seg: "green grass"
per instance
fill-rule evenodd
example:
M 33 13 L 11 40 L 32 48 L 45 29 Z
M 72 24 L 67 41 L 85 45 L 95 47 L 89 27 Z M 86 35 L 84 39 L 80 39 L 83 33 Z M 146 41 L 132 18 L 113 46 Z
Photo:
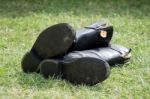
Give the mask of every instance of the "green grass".
M 39 98 L 44 99 L 42 98 L 51 99 L 49 98 L 60 99 L 62 98 L 67 99 L 109 99 L 122 99 L 126 98 L 135 99 L 150 99 L 150 10 L 149 6 L 150 4 L 149 0 L 83 0 L 0 0 L 0 99 L 8 99 L 15 98 L 13 99 L 32 98 Z M 111 73 L 109 78 L 105 81 L 96 85 L 91 87 L 83 85 L 76 86 L 69 83 L 70 82 L 63 81 L 59 79 L 53 79 L 45 80 L 41 75 L 37 74 L 26 74 L 22 72 L 20 62 L 25 52 L 29 50 L 33 44 L 40 32 L 47 27 L 53 24 L 63 22 L 67 22 L 71 24 L 76 28 L 86 26 L 98 20 L 104 20 L 113 25 L 115 30 L 113 38 L 111 42 L 121 44 L 127 47 L 132 48 L 132 54 L 133 56 L 129 64 L 125 64 L 121 67 L 117 66 L 111 69 Z

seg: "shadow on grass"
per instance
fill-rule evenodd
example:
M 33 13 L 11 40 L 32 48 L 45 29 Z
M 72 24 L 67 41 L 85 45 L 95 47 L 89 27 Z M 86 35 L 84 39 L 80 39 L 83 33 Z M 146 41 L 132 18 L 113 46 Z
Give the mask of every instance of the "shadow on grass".
M 119 15 L 122 16 L 127 15 L 135 17 L 140 17 L 149 16 L 150 14 L 147 12 L 150 12 L 149 6 L 150 4 L 149 0 L 116 0 L 93 0 L 1 0 L 0 7 L 0 16 L 5 17 L 22 17 L 34 14 L 42 13 L 47 14 L 58 15 L 62 13 L 71 13 L 69 14 L 78 16 L 81 15 L 90 16 L 101 15 L 106 17 L 107 16 Z
M 36 73 L 28 74 L 20 72 L 18 72 L 17 74 L 16 72 L 17 81 L 16 83 L 20 85 L 23 89 L 26 89 L 33 88 L 37 90 L 42 90 L 46 91 L 44 90 L 56 89 L 64 91 L 68 91 L 73 90 L 71 91 L 85 90 L 89 90 L 96 91 L 97 86 L 99 86 L 99 88 L 100 90 L 102 86 L 100 82 L 99 84 L 95 86 L 81 85 L 76 85 L 69 82 L 63 79 L 59 78 L 53 78 L 51 77 L 48 79 L 43 78 L 42 75 Z

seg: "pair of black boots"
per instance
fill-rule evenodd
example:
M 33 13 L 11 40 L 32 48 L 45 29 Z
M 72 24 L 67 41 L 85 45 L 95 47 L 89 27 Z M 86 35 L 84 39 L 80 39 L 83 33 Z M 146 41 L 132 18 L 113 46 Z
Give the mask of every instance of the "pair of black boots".
M 120 45 L 110 44 L 109 43 L 112 37 L 113 33 L 113 27 L 109 26 L 105 23 L 101 22 L 96 22 L 96 23 L 78 30 L 74 30 L 70 25 L 66 23 L 62 23 L 54 25 L 44 30 L 38 37 L 30 51 L 25 54 L 22 60 L 22 67 L 23 71 L 27 73 L 34 72 L 40 72 L 43 76 L 47 78 L 50 76 L 58 77 L 59 76 L 75 84 L 82 84 L 93 85 L 103 81 L 109 76 L 110 72 L 110 66 L 128 61 L 130 59 L 131 49 L 126 48 Z

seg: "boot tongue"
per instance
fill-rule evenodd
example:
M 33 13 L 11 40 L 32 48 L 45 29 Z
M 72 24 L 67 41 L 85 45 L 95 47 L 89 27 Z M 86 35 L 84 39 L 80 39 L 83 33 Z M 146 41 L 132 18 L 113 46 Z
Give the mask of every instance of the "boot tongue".
M 102 22 L 97 22 L 89 26 L 88 26 L 84 28 L 95 29 L 99 29 L 104 26 L 106 25 L 106 23 L 101 21 Z

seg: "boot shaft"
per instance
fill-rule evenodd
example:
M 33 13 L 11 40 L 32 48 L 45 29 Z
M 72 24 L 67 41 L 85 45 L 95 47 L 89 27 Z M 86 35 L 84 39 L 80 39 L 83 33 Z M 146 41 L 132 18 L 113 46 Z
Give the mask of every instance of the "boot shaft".
M 86 50 L 99 47 L 103 47 L 108 46 L 109 43 L 112 37 L 113 33 L 113 27 L 111 26 L 106 25 L 106 23 L 98 22 L 100 23 L 96 22 L 98 23 L 95 23 L 89 26 L 85 27 L 81 29 L 76 30 L 76 38 L 72 46 L 70 51 L 77 51 Z
M 126 48 L 120 45 L 119 45 L 114 44 L 110 45 L 106 47 L 98 48 L 89 50 L 79 51 L 74 51 L 64 56 L 64 61 L 70 61 L 83 57 L 90 57 L 95 58 L 102 59 L 106 61 L 111 65 L 118 64 L 118 63 L 122 63 L 130 59 L 131 55 L 131 49 Z

